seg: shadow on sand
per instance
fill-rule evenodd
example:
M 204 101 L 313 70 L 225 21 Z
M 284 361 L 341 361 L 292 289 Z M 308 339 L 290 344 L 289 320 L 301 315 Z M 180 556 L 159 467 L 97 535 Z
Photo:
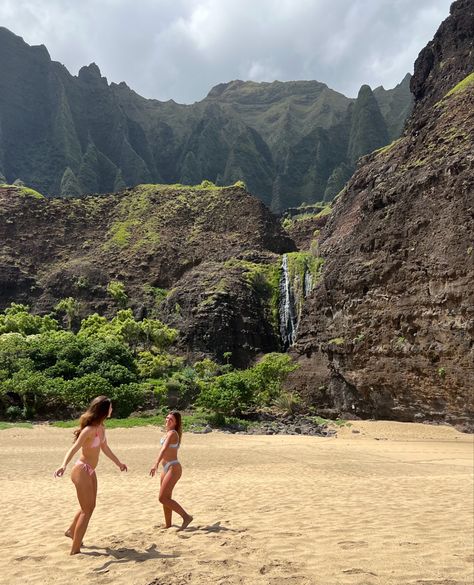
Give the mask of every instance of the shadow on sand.
M 95 572 L 103 572 L 110 566 L 115 564 L 134 563 L 141 563 L 153 559 L 176 558 L 180 555 L 162 553 L 156 549 L 156 544 L 152 544 L 144 551 L 138 551 L 133 548 L 120 547 L 116 549 L 113 549 L 109 547 L 102 548 L 94 547 L 82 547 L 90 550 L 82 552 L 82 555 L 98 557 L 112 557 L 112 559 L 106 562 L 101 566 L 92 570 Z

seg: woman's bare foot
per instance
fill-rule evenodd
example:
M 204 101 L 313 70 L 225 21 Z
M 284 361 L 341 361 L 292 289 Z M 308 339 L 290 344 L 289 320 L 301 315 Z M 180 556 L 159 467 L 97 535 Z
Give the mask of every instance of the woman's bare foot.
M 184 517 L 183 520 L 182 524 L 179 530 L 183 530 L 189 526 L 193 519 L 193 516 L 189 515 L 188 515 Z
M 63 534 L 67 537 L 73 539 L 73 535 L 69 529 Z
M 70 555 L 74 555 L 82 553 L 81 552 L 80 548 L 79 550 L 75 551 L 72 551 L 71 549 Z

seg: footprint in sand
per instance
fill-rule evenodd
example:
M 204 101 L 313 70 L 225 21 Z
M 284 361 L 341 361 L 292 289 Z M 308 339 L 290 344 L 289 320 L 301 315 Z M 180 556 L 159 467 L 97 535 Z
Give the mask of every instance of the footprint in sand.
M 286 573 L 290 575 L 294 574 L 295 572 L 294 568 L 290 562 L 284 561 L 272 561 L 267 564 L 262 566 L 259 570 L 260 574 L 264 575 L 276 571 L 280 573 Z
M 363 548 L 368 546 L 368 543 L 365 541 L 341 541 L 337 544 L 343 549 L 348 549 Z
M 373 572 L 357 568 L 350 568 L 352 569 L 347 569 L 342 571 L 343 573 L 348 574 L 366 574 L 374 576 L 377 576 L 377 574 Z
M 404 542 L 399 542 L 399 546 L 416 546 L 420 544 L 418 542 L 406 541 L 402 541 Z
M 462 585 L 457 581 L 449 579 L 433 580 L 425 580 L 421 579 L 423 580 L 417 580 L 416 582 L 417 584 L 426 585 Z
M 32 560 L 38 562 L 39 562 L 45 559 L 47 557 L 43 556 L 30 556 L 26 555 L 24 556 L 15 558 L 15 560 L 21 562 L 27 560 Z

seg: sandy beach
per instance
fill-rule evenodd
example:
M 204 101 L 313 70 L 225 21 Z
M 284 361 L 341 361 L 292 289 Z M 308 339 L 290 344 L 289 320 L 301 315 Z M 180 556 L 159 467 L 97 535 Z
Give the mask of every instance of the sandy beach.
M 71 430 L 39 426 L 32 429 L 14 428 L 0 431 L 0 525 L 0 582 L 10 585 L 95 583 L 121 585 L 215 585 L 310 585 L 473 585 L 473 435 L 462 434 L 450 427 L 384 422 L 358 422 L 338 430 L 338 437 L 232 435 L 215 432 L 205 435 L 185 434 L 180 456 L 184 471 L 174 495 L 196 518 L 187 531 L 161 530 L 162 513 L 157 501 L 159 480 L 147 477 L 163 431 L 156 427 L 107 430 L 109 445 L 129 467 L 129 473 L 121 473 L 103 454 L 97 470 L 99 485 L 98 503 L 84 541 L 83 554 L 69 557 L 70 540 L 62 536 L 77 508 L 74 488 L 69 477 L 70 467 L 62 479 L 52 478 L 71 442 Z

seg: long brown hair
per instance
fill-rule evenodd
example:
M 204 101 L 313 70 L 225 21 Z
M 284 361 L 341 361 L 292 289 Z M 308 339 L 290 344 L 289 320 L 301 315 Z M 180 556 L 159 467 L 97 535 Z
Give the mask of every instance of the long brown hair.
M 86 426 L 93 425 L 97 426 L 103 423 L 103 422 L 108 416 L 111 404 L 111 400 L 105 396 L 99 396 L 93 399 L 88 408 L 81 416 L 79 420 L 79 428 L 74 431 L 74 440 L 77 440 L 81 432 Z
M 179 443 L 183 442 L 182 441 L 182 421 L 181 414 L 178 410 L 174 410 L 169 412 L 169 414 L 173 415 L 176 421 L 175 431 L 178 433 L 179 439 Z

